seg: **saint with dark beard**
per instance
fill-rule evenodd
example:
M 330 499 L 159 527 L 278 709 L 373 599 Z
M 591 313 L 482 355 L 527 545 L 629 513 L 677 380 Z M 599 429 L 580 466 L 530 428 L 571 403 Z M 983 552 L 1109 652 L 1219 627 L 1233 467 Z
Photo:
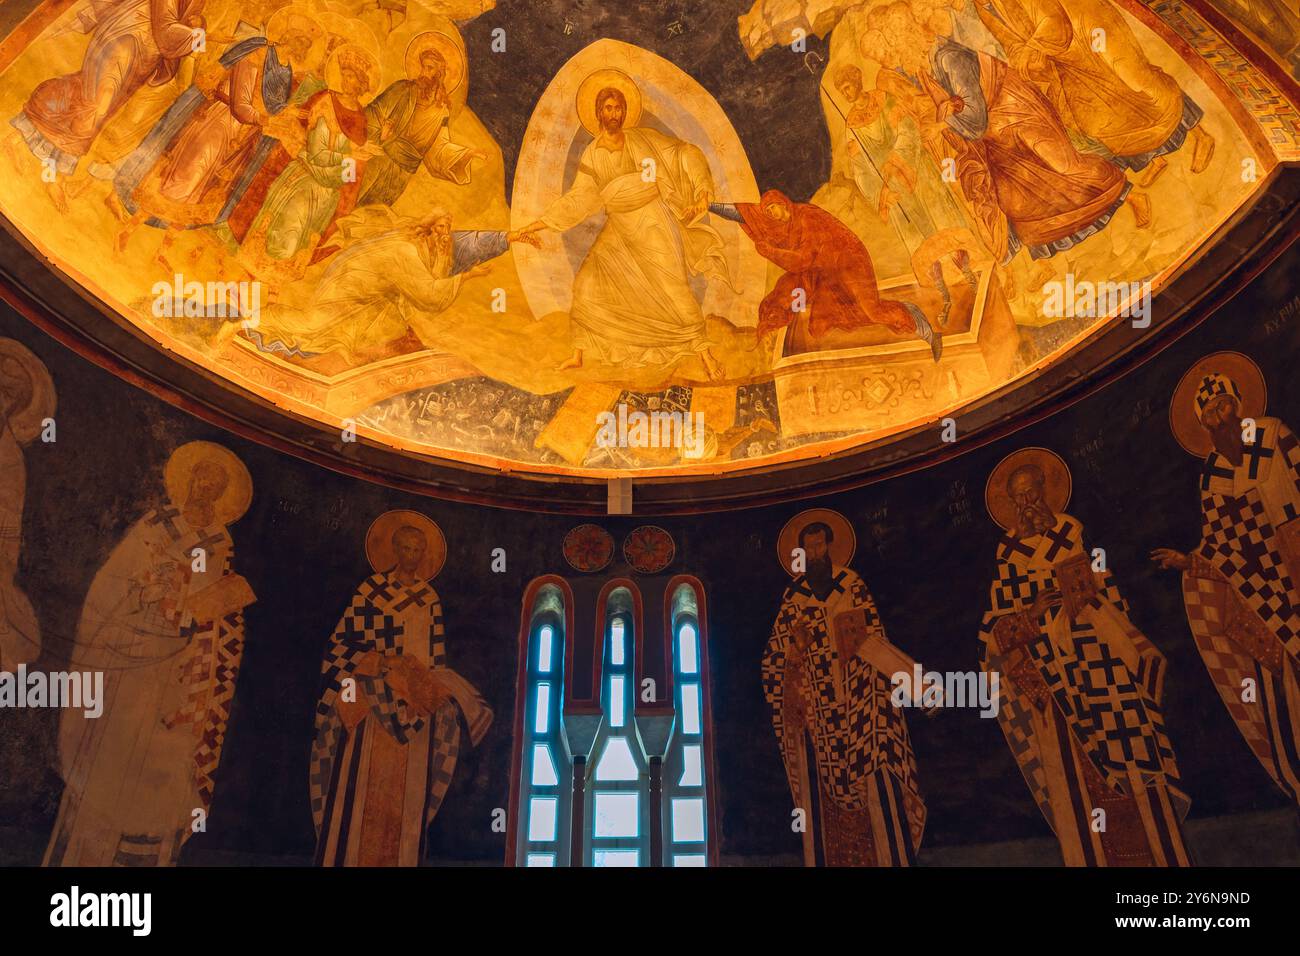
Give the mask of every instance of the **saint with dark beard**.
M 422 164 L 433 177 L 464 185 L 471 181 L 471 162 L 488 158 L 482 151 L 452 143 L 450 136 L 450 95 L 447 58 L 443 51 L 445 38 L 435 33 L 425 33 L 415 38 L 408 49 L 407 60 L 410 78 L 394 82 L 366 107 L 367 141 L 383 147 L 383 154 L 367 161 L 356 206 L 379 205 L 392 206 L 401 196 L 410 180 Z
M 789 544 L 797 540 L 803 568 L 785 592 L 762 662 L 762 678 L 795 807 L 803 818 L 804 863 L 809 866 L 906 866 L 915 861 L 927 812 L 918 785 L 915 761 L 902 711 L 891 702 L 892 679 L 899 671 L 910 675 L 915 663 L 887 640 L 871 595 L 859 575 L 842 565 L 853 555 L 853 530 L 841 515 L 818 509 L 795 518 L 780 537 L 783 565 L 791 559 Z

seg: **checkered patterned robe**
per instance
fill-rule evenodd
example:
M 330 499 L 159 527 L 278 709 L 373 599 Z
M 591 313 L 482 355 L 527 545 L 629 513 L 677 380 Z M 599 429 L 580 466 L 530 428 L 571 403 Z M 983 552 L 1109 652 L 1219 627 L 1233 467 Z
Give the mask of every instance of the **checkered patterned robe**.
M 460 750 L 460 717 L 463 713 L 473 746 L 481 740 L 491 722 L 493 713 L 469 684 L 446 667 L 441 604 L 436 591 L 426 583 L 407 587 L 389 573 L 378 573 L 362 582 L 332 635 L 322 664 L 322 691 L 317 707 L 310 776 L 311 805 L 318 837 L 317 862 L 323 865 L 418 865 L 423 856 L 425 834 L 446 795 Z M 452 690 L 452 698 L 443 702 L 432 715 L 422 714 L 364 662 L 401 655 L 414 656 Z M 367 715 L 349 731 L 339 708 L 346 680 L 354 680 L 355 699 L 367 705 Z
M 104 672 L 104 715 L 89 720 L 78 710 L 65 710 L 60 717 L 60 755 L 66 787 L 46 858 L 46 865 L 162 865 L 174 863 L 192 831 L 195 809 L 209 810 L 244 646 L 243 612 L 232 612 L 213 622 L 195 621 L 189 596 L 233 574 L 233 543 L 225 528 L 193 529 L 175 507 L 169 505 L 146 515 L 132 527 L 93 580 L 84 608 L 71 663 L 76 670 Z M 193 571 L 195 548 L 205 552 L 205 571 Z
M 842 657 L 836 648 L 832 624 L 837 614 L 857 608 L 866 609 L 869 628 L 884 640 L 883 628 L 867 586 L 851 569 L 833 567 L 834 590 L 824 601 L 815 596 L 805 576 L 797 577 L 786 590 L 762 662 L 762 679 L 795 806 L 807 815 L 806 862 L 900 865 L 912 863 L 923 833 L 926 812 L 917 781 L 916 765 L 902 712 L 891 704 L 891 677 L 856 655 Z M 810 638 L 806 650 L 799 650 L 797 626 L 806 626 Z
M 1297 589 L 1300 567 L 1287 567 L 1277 529 L 1300 518 L 1300 443 L 1284 422 L 1268 417 L 1256 420 L 1256 442 L 1246 447 L 1242 463 L 1235 466 L 1218 452 L 1211 452 L 1203 464 L 1201 479 L 1202 539 L 1182 580 L 1187 617 L 1198 648 L 1223 701 L 1247 743 L 1276 784 L 1293 800 L 1300 802 L 1300 594 Z M 1254 685 L 1254 700 L 1242 700 L 1247 680 Z
M 1165 667 L 1163 655 L 1130 622 L 1128 606 L 1109 572 L 1093 572 L 1097 594 L 1072 623 L 1064 606 L 1048 611 L 1043 620 L 1034 620 L 1029 610 L 1039 591 L 1063 589 L 1056 566 L 1072 558 L 1091 560 L 1081 523 L 1067 515 L 1058 515 L 1056 525 L 1047 534 L 1020 539 L 1004 535 L 998 547 L 997 576 L 991 586 L 991 605 L 981 625 L 981 668 L 998 673 L 998 718 L 1012 752 L 1038 806 L 1060 841 L 1067 865 L 1090 865 L 1110 862 L 1087 825 L 1098 801 L 1089 796 L 1086 777 L 1100 774 L 1099 787 L 1119 797 L 1134 797 L 1143 803 L 1152 855 L 1167 865 L 1185 862 L 1178 827 L 1190 804 L 1181 789 L 1173 750 L 1166 733 L 1160 705 Z M 1022 629 L 1024 645 L 1004 655 L 997 638 L 1013 625 Z

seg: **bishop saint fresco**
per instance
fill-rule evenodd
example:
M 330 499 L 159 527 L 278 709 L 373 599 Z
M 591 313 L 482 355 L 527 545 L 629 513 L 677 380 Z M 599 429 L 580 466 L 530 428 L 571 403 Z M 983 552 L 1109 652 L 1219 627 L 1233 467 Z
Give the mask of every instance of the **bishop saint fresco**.
M 871 594 L 860 577 L 842 564 L 852 552 L 852 530 L 846 519 L 834 512 L 808 512 L 786 526 L 797 528 L 795 536 L 782 535 L 782 562 L 790 560 L 788 544 L 796 543 L 806 554 L 806 568 L 786 590 L 762 662 L 763 683 L 796 811 L 802 812 L 805 866 L 906 866 L 914 863 L 925 825 L 926 809 L 918 784 L 916 764 L 902 710 L 891 699 L 895 673 L 912 673 L 914 662 L 888 642 Z
M 1201 540 L 1188 553 L 1162 547 L 1151 555 L 1160 566 L 1181 571 L 1184 603 L 1195 642 L 1222 699 L 1248 746 L 1281 790 L 1292 800 L 1300 802 L 1300 551 L 1300 442 L 1284 421 L 1264 415 L 1265 386 L 1257 365 L 1238 352 L 1208 355 L 1185 376 L 1174 396 L 1170 422 L 1185 449 L 1204 456 L 1200 480 Z

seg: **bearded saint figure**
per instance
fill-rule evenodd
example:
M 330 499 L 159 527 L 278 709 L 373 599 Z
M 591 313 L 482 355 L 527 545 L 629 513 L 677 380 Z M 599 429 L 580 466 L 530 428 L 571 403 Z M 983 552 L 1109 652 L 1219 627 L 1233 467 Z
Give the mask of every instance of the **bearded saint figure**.
M 997 572 L 980 632 L 983 671 L 1003 675 L 996 692 L 999 724 L 1036 802 L 1056 837 L 1066 866 L 1189 866 L 1181 825 L 1190 801 L 1182 789 L 1174 752 L 1165 730 L 1162 703 L 1166 662 L 1159 649 L 1138 630 L 1109 571 L 1098 571 L 1080 521 L 1062 512 L 1069 498 L 1070 476 L 1064 461 L 1047 449 L 1027 448 L 1008 456 L 992 473 L 985 493 L 990 515 L 1007 531 L 997 547 Z
M 1239 353 L 1212 354 L 1196 364 L 1176 390 L 1170 416 L 1179 440 L 1187 450 L 1204 455 L 1200 481 L 1201 541 L 1188 552 L 1161 547 L 1151 557 L 1160 567 L 1182 571 L 1182 588 L 1187 617 L 1199 651 L 1223 701 L 1252 752 L 1287 797 L 1300 804 L 1300 576 L 1300 441 L 1284 421 L 1265 415 L 1263 376 L 1253 362 Z
M 916 763 L 903 713 L 891 697 L 896 673 L 911 674 L 916 664 L 889 641 L 869 590 L 859 575 L 842 564 L 852 553 L 852 527 L 840 514 L 819 509 L 794 518 L 780 538 L 797 543 L 805 556 L 804 570 L 787 587 L 762 660 L 762 679 L 795 808 L 802 811 L 805 866 L 912 866 L 926 825 L 926 808 L 918 783 Z M 791 557 L 782 543 L 782 564 Z

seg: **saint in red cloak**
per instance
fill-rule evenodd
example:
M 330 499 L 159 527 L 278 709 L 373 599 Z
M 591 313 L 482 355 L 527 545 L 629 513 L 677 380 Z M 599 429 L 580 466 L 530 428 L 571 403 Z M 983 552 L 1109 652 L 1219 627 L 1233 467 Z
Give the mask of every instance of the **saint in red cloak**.
M 787 271 L 760 304 L 757 336 L 788 326 L 797 315 L 807 319 L 809 333 L 814 339 L 833 330 L 855 330 L 867 325 L 881 325 L 898 334 L 919 336 L 930 345 L 936 362 L 941 352 L 941 340 L 917 305 L 880 297 L 870 253 L 856 234 L 830 213 L 812 204 L 794 202 L 778 190 L 769 190 L 758 204 L 734 204 L 743 231 L 753 240 L 760 255 Z M 730 218 L 730 207 L 714 205 L 713 212 Z

